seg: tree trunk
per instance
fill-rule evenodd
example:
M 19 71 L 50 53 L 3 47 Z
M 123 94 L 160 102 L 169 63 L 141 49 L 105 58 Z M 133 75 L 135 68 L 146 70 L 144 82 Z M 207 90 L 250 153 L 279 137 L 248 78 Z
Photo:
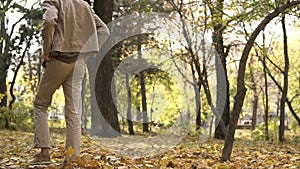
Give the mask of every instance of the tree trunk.
M 245 86 L 245 72 L 247 60 L 251 49 L 257 36 L 265 27 L 271 20 L 287 9 L 299 4 L 300 4 L 300 0 L 296 0 L 298 1 L 292 1 L 277 8 L 271 13 L 267 15 L 257 27 L 251 35 L 244 48 L 239 65 L 239 67 L 237 79 L 237 92 L 235 96 L 235 100 L 232 113 L 231 118 L 229 125 L 228 132 L 225 139 L 224 148 L 223 148 L 221 160 L 224 161 L 230 160 L 230 158 L 232 151 L 235 131 L 236 127 L 244 100 L 245 96 L 247 90 Z
M 265 132 L 265 140 L 269 140 L 269 108 L 269 98 L 268 83 L 268 79 L 267 74 L 269 74 L 269 73 L 266 62 L 267 55 L 265 54 L 263 54 L 263 58 L 261 59 L 260 60 L 263 66 L 264 80 L 264 92 L 265 96 L 264 103 L 264 114 Z M 265 49 L 265 32 L 263 32 L 263 46 Z M 256 54 L 258 57 L 258 52 L 256 49 Z
M 120 135 L 120 128 L 118 119 L 117 110 L 115 106 L 112 98 L 113 96 L 111 88 L 113 81 L 112 82 L 113 72 L 111 54 L 108 53 L 103 59 L 100 64 L 99 68 L 95 77 L 96 79 L 95 93 L 91 92 L 91 93 L 96 94 L 91 96 L 96 98 L 98 104 L 94 105 L 92 102 L 92 106 L 98 105 L 101 113 L 99 114 L 95 114 L 95 111 L 92 112 L 92 129 L 91 134 L 94 135 L 106 137 L 116 137 Z M 96 14 L 106 23 L 110 22 L 112 19 L 113 1 L 109 0 L 98 0 L 94 2 L 94 9 Z M 91 78 L 94 75 L 90 75 Z
M 222 128 L 220 121 L 221 120 L 216 120 L 216 126 L 214 138 L 219 139 L 225 139 L 227 126 L 228 126 L 230 118 L 229 101 L 229 84 L 227 75 L 226 70 L 226 61 L 225 57 L 221 58 L 221 64 L 218 63 L 218 55 L 216 61 L 217 81 L 217 95 L 216 108 L 217 112 L 219 115 L 220 116 L 225 128 L 225 130 L 223 129 Z M 226 96 L 225 97 L 225 102 L 224 99 L 224 92 Z M 225 78 L 225 85 L 224 83 L 224 79 L 222 79 Z M 225 73 L 225 77 L 224 77 L 224 73 Z
M 8 66 L 7 63 L 7 53 L 5 53 L 6 47 L 4 39 L 5 39 L 7 40 L 7 36 L 5 22 L 5 13 L 2 13 L 1 11 L 0 21 L 1 19 L 0 28 L 1 33 L 0 37 L 3 38 L 1 41 L 0 39 L 0 75 L 1 73 L 0 80 L 0 107 L 7 106 L 7 89 L 6 82 Z
M 257 122 L 257 117 L 258 101 L 258 95 L 257 90 L 254 95 L 253 102 L 252 118 L 251 126 L 251 130 L 255 130 Z
M 194 90 L 196 95 L 195 94 L 196 106 L 196 130 L 199 130 L 202 125 L 201 112 L 201 104 L 200 91 L 201 89 L 199 85 L 199 87 L 196 85 L 195 84 L 198 84 L 194 82 Z
M 217 112 L 222 118 L 222 120 L 225 126 L 226 129 L 229 123 L 230 118 L 229 91 L 229 83 L 227 75 L 227 71 L 226 62 L 227 52 L 224 51 L 224 47 L 223 34 L 224 26 L 222 22 L 223 20 L 223 16 L 224 0 L 217 0 L 215 7 L 216 8 L 210 9 L 211 11 L 212 17 L 214 21 L 213 33 L 212 38 L 213 44 L 217 53 L 218 58 L 221 62 L 220 66 L 216 60 L 217 82 L 217 95 L 216 108 Z M 216 125 L 215 135 L 214 137 L 218 139 L 225 139 L 226 130 L 222 129 L 221 125 L 218 120 L 216 120 L 217 124 Z M 224 93 L 226 94 L 226 98 L 224 106 L 222 103 L 224 103 L 223 99 Z M 225 79 L 225 84 L 223 83 L 224 77 Z M 225 73 L 225 77 L 224 76 Z
M 252 85 L 251 89 L 253 90 L 253 95 L 254 95 L 252 103 L 253 103 L 252 110 L 252 117 L 251 126 L 251 130 L 255 130 L 256 125 L 257 121 L 257 117 L 258 101 L 258 95 L 257 86 L 254 74 L 253 68 L 251 66 L 253 62 L 249 64 L 250 68 L 250 73 Z
M 1 65 L 0 72 L 1 76 L 0 77 L 0 99 L 1 97 L 0 102 L 0 107 L 4 107 L 7 106 L 7 92 L 6 79 L 7 75 L 6 70 L 3 70 L 1 60 L 0 62 L 0 67 Z
M 6 81 L 7 76 L 7 72 L 9 68 L 9 66 L 11 62 L 11 56 L 9 53 L 10 42 L 10 38 L 6 32 L 7 30 L 6 25 L 5 12 L 3 11 L 1 12 L 0 13 L 0 21 L 1 19 L 0 26 L 0 51 L 0 96 L 0 108 L 2 107 L 6 107 L 7 105 L 8 96 L 7 93 L 7 79 Z M 6 128 L 9 128 L 9 120 L 6 116 L 5 121 L 3 126 Z M 0 113 L 3 113 L 2 110 Z
M 201 116 L 201 101 L 200 94 L 201 86 L 199 78 L 197 82 L 196 78 L 195 71 L 193 64 L 191 63 L 190 65 L 192 74 L 193 76 L 193 86 L 195 94 L 196 108 L 196 131 L 200 129 L 202 124 L 200 123 L 202 123 Z
M 140 80 L 141 92 L 142 106 L 142 110 L 143 126 L 143 132 L 149 132 L 149 122 L 148 118 L 147 105 L 146 91 L 145 78 L 144 73 L 142 70 L 139 75 Z M 141 41 L 141 37 L 142 36 L 138 35 L 138 58 L 141 59 L 142 57 Z
M 264 79 L 265 85 L 264 83 L 265 99 L 265 104 L 264 108 L 266 109 L 264 109 L 265 113 L 264 111 L 265 116 L 264 120 L 265 126 L 265 139 L 268 140 L 269 140 L 269 131 L 268 127 L 269 123 L 268 125 L 269 108 L 269 102 L 268 87 L 268 83 L 267 72 L 266 68 L 267 70 L 266 63 L 266 57 L 264 54 L 263 59 L 263 63 L 264 69 L 263 67 L 264 73 Z
M 141 90 L 142 106 L 142 110 L 143 126 L 143 132 L 149 132 L 149 122 L 148 118 L 147 105 L 146 93 L 145 80 L 144 73 L 143 70 L 140 74 L 140 82 Z
M 126 86 L 128 95 L 127 110 L 127 119 L 128 127 L 129 135 L 133 135 L 135 134 L 134 132 L 132 118 L 131 110 L 132 108 L 131 97 L 131 93 L 129 79 L 128 74 L 126 74 Z
M 287 36 L 285 24 L 285 18 L 284 14 L 283 14 L 281 22 L 282 22 L 283 33 L 284 53 L 284 58 L 285 62 L 284 69 L 284 84 L 281 98 L 280 103 L 280 117 L 279 134 L 279 140 L 280 142 L 284 142 L 284 138 L 285 122 L 285 103 L 287 99 L 288 85 L 288 78 L 289 64 L 288 47 L 287 40 Z

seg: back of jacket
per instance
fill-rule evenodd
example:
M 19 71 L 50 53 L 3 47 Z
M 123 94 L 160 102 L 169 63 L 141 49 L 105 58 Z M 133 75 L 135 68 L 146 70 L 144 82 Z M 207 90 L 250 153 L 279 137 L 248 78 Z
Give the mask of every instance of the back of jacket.
M 43 46 L 43 50 L 44 54 L 48 54 L 52 51 L 65 52 L 98 52 L 100 45 L 101 41 L 105 41 L 109 34 L 109 30 L 100 18 L 96 16 L 89 4 L 82 0 L 46 0 L 42 3 L 43 15 L 43 26 L 42 30 Z M 104 39 L 98 39 L 97 31 L 101 33 L 106 35 Z

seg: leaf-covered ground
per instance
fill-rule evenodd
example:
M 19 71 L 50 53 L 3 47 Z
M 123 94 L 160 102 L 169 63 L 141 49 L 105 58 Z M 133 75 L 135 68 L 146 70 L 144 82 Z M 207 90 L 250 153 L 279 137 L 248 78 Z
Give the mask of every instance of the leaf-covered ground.
M 223 145 L 223 141 L 211 139 L 203 143 L 198 141 L 198 138 L 189 136 L 184 139 L 181 143 L 162 154 L 150 157 L 136 157 L 130 158 L 115 154 L 99 145 L 99 143 L 91 139 L 87 136 L 83 136 L 82 141 L 82 151 L 81 156 L 68 164 L 68 168 L 114 168 L 118 169 L 137 168 L 190 168 L 194 169 L 199 168 L 227 169 L 254 168 L 300 168 L 300 146 L 299 142 L 293 141 L 288 141 L 284 144 L 280 144 L 275 142 L 259 141 L 255 141 L 248 137 L 239 135 L 246 131 L 238 131 L 236 137 L 231 161 L 223 163 L 219 162 Z M 51 142 L 53 146 L 51 150 L 53 164 L 45 166 L 28 166 L 27 161 L 31 159 L 38 151 L 32 147 L 33 134 L 24 132 L 2 130 L 0 133 L 0 168 L 45 168 L 54 169 L 58 168 L 63 161 L 64 155 L 68 155 L 71 151 L 64 152 L 64 143 L 65 135 L 60 131 L 52 131 Z

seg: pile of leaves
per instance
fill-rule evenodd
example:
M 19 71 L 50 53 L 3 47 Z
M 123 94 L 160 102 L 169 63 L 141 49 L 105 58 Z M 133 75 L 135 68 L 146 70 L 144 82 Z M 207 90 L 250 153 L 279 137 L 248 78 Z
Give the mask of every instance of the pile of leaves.
M 231 161 L 221 163 L 220 158 L 222 151 L 223 141 L 210 139 L 205 142 L 199 142 L 198 137 L 187 136 L 181 143 L 165 152 L 154 156 L 138 157 L 126 157 L 104 148 L 98 142 L 93 140 L 88 135 L 82 136 L 82 149 L 80 157 L 71 160 L 70 158 L 74 153 L 73 149 L 65 150 L 64 144 L 65 136 L 63 132 L 51 131 L 51 151 L 53 164 L 42 166 L 30 166 L 26 163 L 37 154 L 39 150 L 32 148 L 33 142 L 33 134 L 19 131 L 9 131 L 5 130 L 0 132 L 1 137 L 0 142 L 0 168 L 39 168 L 58 169 L 66 158 L 68 163 L 66 168 L 74 169 L 79 168 L 99 168 L 108 169 L 112 168 L 116 169 L 139 168 L 191 168 L 193 169 L 200 168 L 204 169 L 209 168 L 217 169 L 262 168 L 298 168 L 300 165 L 300 144 L 293 141 L 288 141 L 284 144 L 280 144 L 275 142 L 261 141 L 254 141 L 253 139 L 242 137 L 237 137 L 235 141 Z

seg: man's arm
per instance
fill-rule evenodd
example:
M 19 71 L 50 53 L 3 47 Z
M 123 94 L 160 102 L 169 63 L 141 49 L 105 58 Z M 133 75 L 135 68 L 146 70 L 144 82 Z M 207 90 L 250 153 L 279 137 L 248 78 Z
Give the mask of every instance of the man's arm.
M 94 13 L 94 17 L 97 29 L 97 34 L 99 42 L 99 47 L 101 48 L 104 43 L 108 38 L 110 34 L 110 32 L 108 28 L 104 22 Z
M 57 25 L 58 9 L 59 8 L 58 1 L 56 0 L 46 0 L 42 3 L 43 15 L 43 26 L 42 30 L 43 48 L 43 57 L 45 61 L 49 61 L 50 59 L 50 55 L 51 47 L 53 42 L 53 38 L 55 30 L 55 26 Z

